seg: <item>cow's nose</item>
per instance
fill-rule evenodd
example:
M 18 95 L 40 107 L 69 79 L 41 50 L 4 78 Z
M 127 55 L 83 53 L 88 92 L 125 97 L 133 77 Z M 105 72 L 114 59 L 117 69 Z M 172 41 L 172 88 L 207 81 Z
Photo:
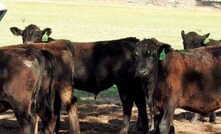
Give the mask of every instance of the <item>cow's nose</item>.
M 25 41 L 24 44 L 33 44 L 33 41 Z
M 145 76 L 147 74 L 147 70 L 146 69 L 142 69 L 142 70 L 137 71 L 136 76 Z

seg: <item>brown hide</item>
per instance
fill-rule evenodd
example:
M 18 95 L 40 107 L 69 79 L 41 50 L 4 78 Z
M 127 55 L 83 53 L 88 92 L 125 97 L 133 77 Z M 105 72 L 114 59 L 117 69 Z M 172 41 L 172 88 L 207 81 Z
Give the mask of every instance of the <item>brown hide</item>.
M 159 100 L 163 102 L 167 100 L 172 97 L 176 98 L 178 106 L 179 107 L 204 114 L 208 113 L 219 108 L 221 103 L 220 104 L 221 99 L 220 94 L 221 96 L 221 81 L 220 77 L 221 71 L 220 53 L 221 47 L 219 46 L 210 47 L 204 48 L 194 49 L 187 52 L 178 52 L 174 51 L 167 54 L 167 59 L 161 63 L 161 67 L 159 70 L 160 78 L 158 83 L 157 90 L 155 90 L 156 96 Z M 160 97 L 156 95 L 160 92 Z
M 14 111 L 18 121 L 21 128 L 21 133 L 29 134 L 33 133 L 33 119 L 31 111 L 31 107 L 35 109 L 36 107 L 36 100 L 37 100 L 36 96 L 38 96 L 45 67 L 45 60 L 43 56 L 40 51 L 31 48 L 29 49 L 24 49 L 20 48 L 18 49 L 4 50 L 0 50 L 0 75 L 1 73 L 0 80 L 0 100 L 8 103 L 12 107 Z

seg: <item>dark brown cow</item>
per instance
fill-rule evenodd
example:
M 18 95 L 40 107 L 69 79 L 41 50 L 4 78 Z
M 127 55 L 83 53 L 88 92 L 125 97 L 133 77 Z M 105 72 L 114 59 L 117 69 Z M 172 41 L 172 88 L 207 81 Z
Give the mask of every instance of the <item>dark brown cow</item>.
M 208 39 L 208 38 L 210 34 L 210 33 L 203 35 L 202 36 L 198 34 L 195 32 L 190 32 L 186 34 L 185 33 L 182 29 L 181 34 L 183 41 L 183 45 L 185 50 L 199 47 L 204 46 L 217 45 L 221 44 L 221 42 L 216 40 L 210 39 Z
M 34 129 L 33 120 L 31 111 L 32 103 L 34 108 L 36 107 L 37 96 L 39 95 L 40 86 L 43 79 L 43 75 L 45 67 L 45 60 L 41 52 L 35 49 L 23 49 L 19 49 L 5 50 L 0 50 L 0 75 L 1 73 L 0 80 L 0 98 L 1 102 L 5 104 L 10 106 L 13 110 L 20 125 L 21 129 L 21 133 L 28 134 L 32 134 Z
M 72 45 L 75 51 L 75 56 L 74 63 L 75 61 L 74 71 L 75 69 L 74 78 L 75 88 L 85 91 L 93 93 L 96 95 L 100 92 L 107 89 L 116 84 L 118 88 L 123 107 L 123 124 L 120 133 L 128 133 L 129 128 L 129 124 L 133 103 L 135 103 L 138 109 L 137 132 L 144 133 L 148 130 L 146 108 L 146 103 L 142 88 L 141 87 L 140 81 L 138 78 L 134 78 L 135 72 L 135 66 L 136 64 L 133 58 L 134 52 L 134 46 L 139 40 L 132 37 L 109 41 L 104 41 L 84 43 L 73 42 Z M 37 31 L 26 27 L 24 31 L 28 31 L 29 35 L 24 37 L 21 33 L 24 42 L 35 42 L 35 40 L 30 41 L 27 37 L 33 37 L 40 39 L 43 35 L 38 36 L 34 36 L 31 31 Z M 42 31 L 38 33 L 43 33 Z
M 26 45 L 21 44 L 23 45 L 6 46 L 1 49 L 8 50 L 16 48 L 23 48 L 28 49 L 33 47 L 42 51 L 47 51 L 51 53 L 56 60 L 56 66 L 55 64 L 56 71 L 55 76 L 56 74 L 55 81 L 55 91 L 59 94 L 55 99 L 55 103 L 54 107 L 55 111 L 55 116 L 59 116 L 60 106 L 61 105 L 59 101 L 59 99 L 60 99 L 62 103 L 66 106 L 70 124 L 70 133 L 75 133 L 75 134 L 80 132 L 80 130 L 77 111 L 77 107 L 76 100 L 73 95 L 73 91 L 74 87 L 73 86 L 73 82 L 74 64 L 73 57 L 74 52 L 70 42 L 66 41 L 53 41 L 55 42 Z M 54 118 L 49 122 L 47 127 L 48 127 L 50 133 L 54 131 L 56 122 L 56 118 L 51 117 Z M 43 112 L 38 114 L 40 115 L 39 116 L 43 118 L 45 117 L 47 113 Z
M 137 70 L 138 75 L 145 78 L 148 78 L 151 71 L 154 67 L 158 68 L 153 75 L 157 75 L 157 80 L 150 81 L 146 86 L 151 83 L 157 83 L 154 91 L 153 98 L 156 103 L 156 107 L 159 108 L 160 114 L 156 116 L 157 133 L 161 133 L 165 134 L 169 133 L 174 133 L 173 121 L 173 117 L 175 109 L 179 107 L 190 111 L 199 113 L 203 115 L 207 114 L 221 107 L 221 45 L 210 46 L 201 48 L 192 49 L 188 51 L 178 52 L 171 49 L 169 45 L 161 43 L 153 39 L 146 39 L 138 43 L 141 45 L 136 45 L 137 47 L 138 58 L 140 59 Z M 164 51 L 165 55 L 161 52 Z M 157 63 L 158 65 L 154 64 Z
M 189 49 L 201 47 L 203 46 L 218 45 L 220 44 L 220 42 L 215 40 L 209 39 L 208 38 L 210 34 L 211 33 L 206 34 L 202 36 L 198 34 L 195 32 L 190 32 L 186 34 L 185 33 L 184 31 L 181 31 L 181 35 L 183 40 L 184 50 L 188 50 Z M 192 119 L 191 118 L 191 122 L 197 122 L 195 121 L 200 120 L 204 121 L 204 116 L 198 115 L 200 114 L 195 113 Z M 214 123 L 216 122 L 216 114 L 217 113 L 213 112 L 209 114 L 209 122 Z

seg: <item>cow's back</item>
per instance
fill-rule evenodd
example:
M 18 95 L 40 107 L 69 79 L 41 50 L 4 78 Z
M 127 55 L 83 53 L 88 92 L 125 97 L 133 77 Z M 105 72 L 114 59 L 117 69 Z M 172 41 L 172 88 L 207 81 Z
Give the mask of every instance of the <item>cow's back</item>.
M 3 100 L 9 102 L 12 107 L 14 108 L 18 105 L 29 104 L 27 103 L 33 101 L 37 98 L 34 97 L 38 94 L 40 87 L 43 75 L 44 63 L 44 59 L 39 51 L 35 49 L 29 49 L 15 48 L 17 49 L 4 50 L 0 50 L 1 60 L 0 58 L 1 82 L 1 100 Z

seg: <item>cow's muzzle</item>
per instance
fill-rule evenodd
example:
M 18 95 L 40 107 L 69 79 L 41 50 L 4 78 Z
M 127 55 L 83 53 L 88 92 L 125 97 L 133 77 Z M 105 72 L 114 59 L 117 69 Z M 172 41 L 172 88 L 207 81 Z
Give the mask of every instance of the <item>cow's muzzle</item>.
M 33 44 L 35 42 L 31 41 L 25 41 L 24 44 Z
M 135 76 L 140 77 L 145 77 L 148 73 L 149 72 L 145 69 L 143 69 L 136 71 L 136 72 Z

